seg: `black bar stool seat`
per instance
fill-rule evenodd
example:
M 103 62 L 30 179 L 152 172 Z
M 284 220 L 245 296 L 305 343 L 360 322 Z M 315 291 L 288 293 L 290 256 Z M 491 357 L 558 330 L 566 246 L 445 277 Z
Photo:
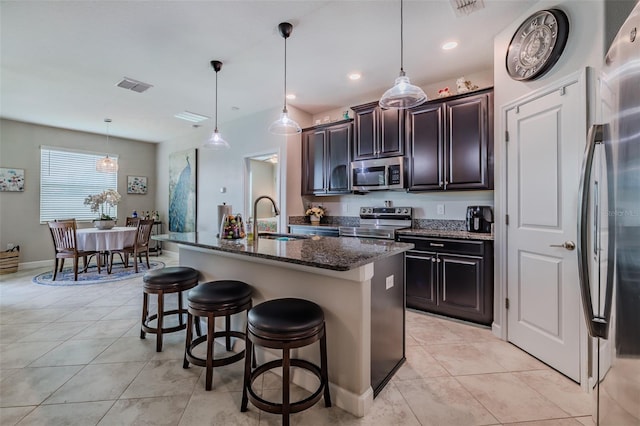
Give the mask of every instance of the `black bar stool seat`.
M 189 267 L 179 266 L 159 269 L 146 272 L 143 278 L 143 301 L 142 318 L 140 338 L 144 339 L 147 333 L 156 334 L 156 352 L 162 351 L 163 339 L 163 333 L 170 333 L 182 330 L 186 328 L 186 324 L 183 318 L 183 314 L 187 314 L 187 310 L 183 308 L 182 293 L 196 286 L 200 276 L 199 271 Z M 165 311 L 164 302 L 164 294 L 178 293 L 178 305 L 177 309 L 169 310 Z M 158 304 L 157 313 L 150 315 L 148 311 L 149 306 L 148 297 L 149 294 L 157 294 L 158 298 Z M 169 327 L 164 328 L 164 317 L 170 315 L 178 315 L 179 323 L 177 326 Z M 156 327 L 151 327 L 150 322 L 157 319 Z
M 245 332 L 231 331 L 230 316 L 251 309 L 253 288 L 242 281 L 228 280 L 221 280 L 200 284 L 188 293 L 188 305 L 187 332 L 183 368 L 188 368 L 189 363 L 200 366 L 206 367 L 206 381 L 205 386 L 206 390 L 211 390 L 212 384 L 213 368 L 230 364 L 241 360 L 245 355 L 245 350 L 231 355 L 215 359 L 213 346 L 216 338 L 224 337 L 226 341 L 226 350 L 231 352 L 231 337 L 245 339 Z M 198 337 L 194 340 L 192 331 L 194 318 L 198 319 L 202 317 L 207 317 L 207 331 L 206 335 Z M 203 342 L 207 342 L 207 359 L 199 358 L 193 354 L 194 349 Z M 225 317 L 225 330 L 215 332 L 215 317 Z
M 300 412 L 314 405 L 324 396 L 325 406 L 330 408 L 331 402 L 328 379 L 326 339 L 324 313 L 321 307 L 311 301 L 295 298 L 283 298 L 264 302 L 249 310 L 245 349 L 248 354 L 245 359 L 244 381 L 241 411 L 247 411 L 248 400 L 258 408 L 271 413 L 282 414 L 282 425 L 289 425 L 289 414 Z M 257 395 L 252 386 L 253 382 L 265 372 L 282 366 L 282 404 L 268 401 Z M 309 371 L 319 379 L 320 383 L 316 391 L 306 398 L 292 403 L 290 399 L 290 366 L 302 368 Z M 254 352 L 253 345 L 282 350 L 283 358 L 268 362 L 252 370 L 251 359 Z M 290 358 L 290 350 L 310 345 L 320 340 L 320 353 L 321 363 L 320 367 L 306 360 Z

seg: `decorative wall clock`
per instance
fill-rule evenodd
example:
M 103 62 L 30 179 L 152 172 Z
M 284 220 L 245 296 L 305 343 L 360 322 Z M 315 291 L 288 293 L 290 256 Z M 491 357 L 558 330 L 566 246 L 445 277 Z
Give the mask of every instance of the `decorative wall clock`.
M 550 9 L 536 12 L 527 18 L 516 31 L 509 45 L 506 56 L 506 68 L 510 77 L 518 81 L 533 80 L 540 77 L 551 69 L 560 57 L 566 44 L 569 31 L 569 22 L 565 13 L 558 9 Z

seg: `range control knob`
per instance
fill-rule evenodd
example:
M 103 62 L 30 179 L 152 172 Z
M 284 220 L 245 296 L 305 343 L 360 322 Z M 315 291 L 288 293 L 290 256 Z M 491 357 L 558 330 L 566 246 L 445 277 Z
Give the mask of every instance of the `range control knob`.
M 403 214 L 408 214 L 409 212 L 407 208 L 404 208 L 403 210 Z

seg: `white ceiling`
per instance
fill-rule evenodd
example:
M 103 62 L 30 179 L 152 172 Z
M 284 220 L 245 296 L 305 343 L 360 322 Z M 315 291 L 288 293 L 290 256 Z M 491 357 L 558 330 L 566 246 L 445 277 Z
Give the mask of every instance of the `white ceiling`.
M 111 117 L 110 135 L 152 142 L 174 139 L 189 132 L 192 124 L 173 117 L 184 110 L 214 116 L 215 73 L 209 64 L 212 59 L 221 60 L 224 64 L 218 76 L 219 105 L 218 118 L 222 132 L 223 122 L 282 105 L 284 42 L 277 30 L 279 22 L 288 21 L 295 26 L 287 43 L 288 91 L 296 93 L 297 99 L 288 102 L 312 115 L 348 105 L 356 99 L 377 99 L 394 81 L 400 69 L 400 4 L 399 0 L 323 1 L 29 1 L 0 2 L 1 69 L 0 115 L 5 118 L 89 132 L 106 133 L 104 118 Z M 515 20 L 538 0 L 484 0 L 485 8 L 465 17 L 456 17 L 449 0 L 406 0 L 404 6 L 404 68 L 414 84 L 422 85 L 454 78 L 459 75 L 493 68 L 493 37 Z M 116 84 L 125 76 L 154 85 L 144 94 L 118 88 Z M 448 40 L 457 40 L 460 46 L 446 53 L 439 47 Z M 358 70 L 363 76 L 358 82 L 349 81 L 347 74 Z M 201 124 L 213 128 L 213 119 Z

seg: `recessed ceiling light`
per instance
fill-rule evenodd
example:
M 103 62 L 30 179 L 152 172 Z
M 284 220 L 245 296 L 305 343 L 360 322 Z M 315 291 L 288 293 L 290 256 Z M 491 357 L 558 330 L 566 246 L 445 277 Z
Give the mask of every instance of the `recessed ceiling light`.
M 361 78 L 361 74 L 356 72 L 349 74 L 349 79 L 354 80 L 359 80 Z
M 458 45 L 458 43 L 454 41 L 450 41 L 452 42 L 448 42 L 442 45 L 442 49 L 445 50 L 450 50 L 456 48 Z
M 288 95 L 287 93 L 286 98 L 290 100 L 296 99 L 296 95 L 291 93 L 289 94 Z

